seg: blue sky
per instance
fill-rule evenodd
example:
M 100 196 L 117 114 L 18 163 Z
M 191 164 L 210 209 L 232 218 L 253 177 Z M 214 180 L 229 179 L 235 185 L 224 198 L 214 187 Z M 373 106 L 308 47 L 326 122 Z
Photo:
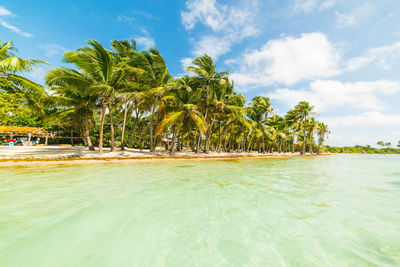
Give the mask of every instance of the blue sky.
M 300 100 L 309 100 L 316 108 L 320 119 L 328 123 L 332 132 L 327 144 L 335 145 L 374 144 L 379 140 L 389 141 L 396 145 L 400 137 L 400 2 L 396 0 L 272 0 L 268 1 L 256 0 L 195 0 L 99 1 L 40 1 L 15 0 L 0 2 L 0 41 L 13 40 L 18 48 L 20 57 L 45 59 L 51 65 L 37 69 L 28 76 L 37 81 L 41 81 L 47 70 L 53 67 L 63 65 L 61 61 L 63 52 L 85 46 L 86 40 L 95 39 L 109 47 L 111 39 L 135 39 L 141 49 L 156 45 L 165 58 L 171 74 L 176 76 L 183 75 L 185 66 L 195 57 L 207 53 L 215 58 L 220 71 L 229 70 L 238 90 L 250 100 L 255 95 L 270 96 L 277 114 L 283 114 Z

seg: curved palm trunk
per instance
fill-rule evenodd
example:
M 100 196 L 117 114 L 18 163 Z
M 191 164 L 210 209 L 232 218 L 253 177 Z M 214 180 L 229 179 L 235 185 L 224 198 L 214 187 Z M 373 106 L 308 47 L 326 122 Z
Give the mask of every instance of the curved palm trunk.
M 209 123 L 207 122 L 208 112 L 208 105 L 207 105 L 205 113 L 206 130 L 206 135 L 205 144 L 203 150 L 203 152 L 207 152 L 207 146 L 209 135 L 209 131 L 210 131 L 209 127 Z
M 109 100 L 108 105 L 110 120 L 110 126 L 111 142 L 111 152 L 116 152 L 115 136 L 114 127 L 113 119 L 113 115 L 111 107 L 111 100 L 110 102 Z
M 102 154 L 103 152 L 103 136 L 104 128 L 105 116 L 107 105 L 107 104 L 103 99 L 102 108 L 101 120 L 100 129 L 99 144 L 98 149 L 99 147 L 99 153 Z
M 254 135 L 251 135 L 248 145 L 247 150 L 248 154 L 250 151 L 251 146 Z
M 295 135 L 293 135 L 292 148 L 292 153 L 296 152 L 295 151 Z
M 155 142 L 153 134 L 154 130 L 154 118 L 155 108 L 155 104 L 153 104 L 151 117 L 150 122 L 150 152 L 152 153 L 155 151 L 154 140 Z
M 303 140 L 302 149 L 302 153 L 300 154 L 304 155 L 305 154 L 306 144 L 306 129 L 305 120 L 307 119 L 304 119 L 304 123 L 303 128 L 304 128 L 303 135 Z
M 216 114 L 214 114 L 214 116 L 212 118 L 209 129 L 208 130 L 206 136 L 206 148 L 205 146 L 206 151 L 209 150 L 210 143 L 211 137 L 210 139 L 210 135 L 212 131 L 212 130 L 215 120 Z
M 88 147 L 88 149 L 92 151 L 95 150 L 92 144 L 90 137 L 89 123 L 89 119 L 88 112 L 86 112 L 85 115 L 85 131 L 84 131 L 86 143 Z
M 125 134 L 126 121 L 127 117 L 127 110 L 128 112 L 127 105 L 128 107 L 127 103 L 125 106 L 124 113 L 123 124 L 121 136 L 121 150 L 125 150 L 124 146 Z
M 170 153 L 173 154 L 174 152 L 176 139 L 178 135 L 183 122 L 184 116 L 182 116 L 182 118 L 180 120 L 176 130 L 173 137 L 172 143 L 170 149 Z
M 317 154 L 319 155 L 321 151 L 321 142 L 319 142 L 318 146 L 318 150 Z
M 132 130 L 130 142 L 130 147 L 132 147 L 133 149 L 134 137 L 136 132 L 136 128 L 139 117 L 140 117 L 138 112 L 136 110 L 135 112 L 135 119 L 134 124 L 132 128 Z

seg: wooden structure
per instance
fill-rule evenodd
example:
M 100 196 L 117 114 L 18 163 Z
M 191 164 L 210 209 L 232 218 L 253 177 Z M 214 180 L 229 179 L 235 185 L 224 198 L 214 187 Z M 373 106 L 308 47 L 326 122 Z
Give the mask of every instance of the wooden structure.
M 41 128 L 31 127 L 27 127 L 7 126 L 0 126 L 0 136 L 10 136 L 11 140 L 15 136 L 27 136 L 30 142 L 32 137 L 45 137 L 45 146 L 46 144 L 47 146 L 49 133 L 45 130 Z

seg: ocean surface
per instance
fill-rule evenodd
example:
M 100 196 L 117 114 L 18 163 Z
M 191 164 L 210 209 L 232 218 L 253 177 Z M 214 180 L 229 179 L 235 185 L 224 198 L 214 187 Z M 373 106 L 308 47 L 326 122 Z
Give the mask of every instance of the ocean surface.
M 276 159 L 249 159 L 222 161 L 161 161 L 61 167 L 33 165 L 27 168 L 0 168 L 0 266 L 228 266 L 400 266 L 400 156 L 380 155 L 335 155 L 325 157 Z

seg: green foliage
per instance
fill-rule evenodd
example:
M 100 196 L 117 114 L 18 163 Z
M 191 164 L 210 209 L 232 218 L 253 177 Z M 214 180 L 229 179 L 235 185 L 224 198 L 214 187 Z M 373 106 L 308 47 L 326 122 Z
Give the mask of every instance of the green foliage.
M 187 69 L 192 75 L 175 79 L 170 75 L 164 59 L 156 47 L 138 52 L 135 40 L 113 40 L 109 50 L 97 41 L 91 39 L 86 47 L 65 53 L 64 61 L 73 67 L 58 67 L 48 72 L 45 79 L 47 88 L 18 75 L 31 70 L 33 66 L 44 62 L 37 60 L 15 58 L 15 49 L 11 42 L 0 44 L 0 87 L 2 87 L 0 117 L 3 124 L 42 127 L 58 136 L 68 137 L 72 135 L 82 138 L 75 143 L 85 143 L 92 149 L 97 145 L 102 152 L 102 145 L 110 146 L 114 152 L 117 145 L 138 148 L 149 148 L 153 152 L 156 146 L 163 145 L 162 140 L 171 140 L 170 152 L 183 147 L 189 147 L 194 151 L 252 151 L 257 150 L 261 153 L 277 151 L 282 152 L 319 152 L 329 133 L 328 126 L 314 118 L 313 106 L 303 100 L 283 117 L 274 114 L 270 98 L 263 96 L 255 96 L 250 103 L 246 105 L 245 96 L 236 93 L 234 83 L 229 79 L 228 72 L 219 72 L 213 59 L 207 55 L 196 58 Z M 53 139 L 50 142 L 71 142 L 70 138 Z
M 39 117 L 36 113 L 28 104 L 23 94 L 19 93 L 11 94 L 6 93 L 0 90 L 0 125 L 5 126 L 27 126 L 36 127 L 40 125 Z
M 351 153 L 370 154 L 400 154 L 400 149 L 392 148 L 373 148 L 369 146 L 365 146 L 355 145 L 357 146 L 349 147 L 337 147 L 325 146 L 325 151 L 329 153 Z

